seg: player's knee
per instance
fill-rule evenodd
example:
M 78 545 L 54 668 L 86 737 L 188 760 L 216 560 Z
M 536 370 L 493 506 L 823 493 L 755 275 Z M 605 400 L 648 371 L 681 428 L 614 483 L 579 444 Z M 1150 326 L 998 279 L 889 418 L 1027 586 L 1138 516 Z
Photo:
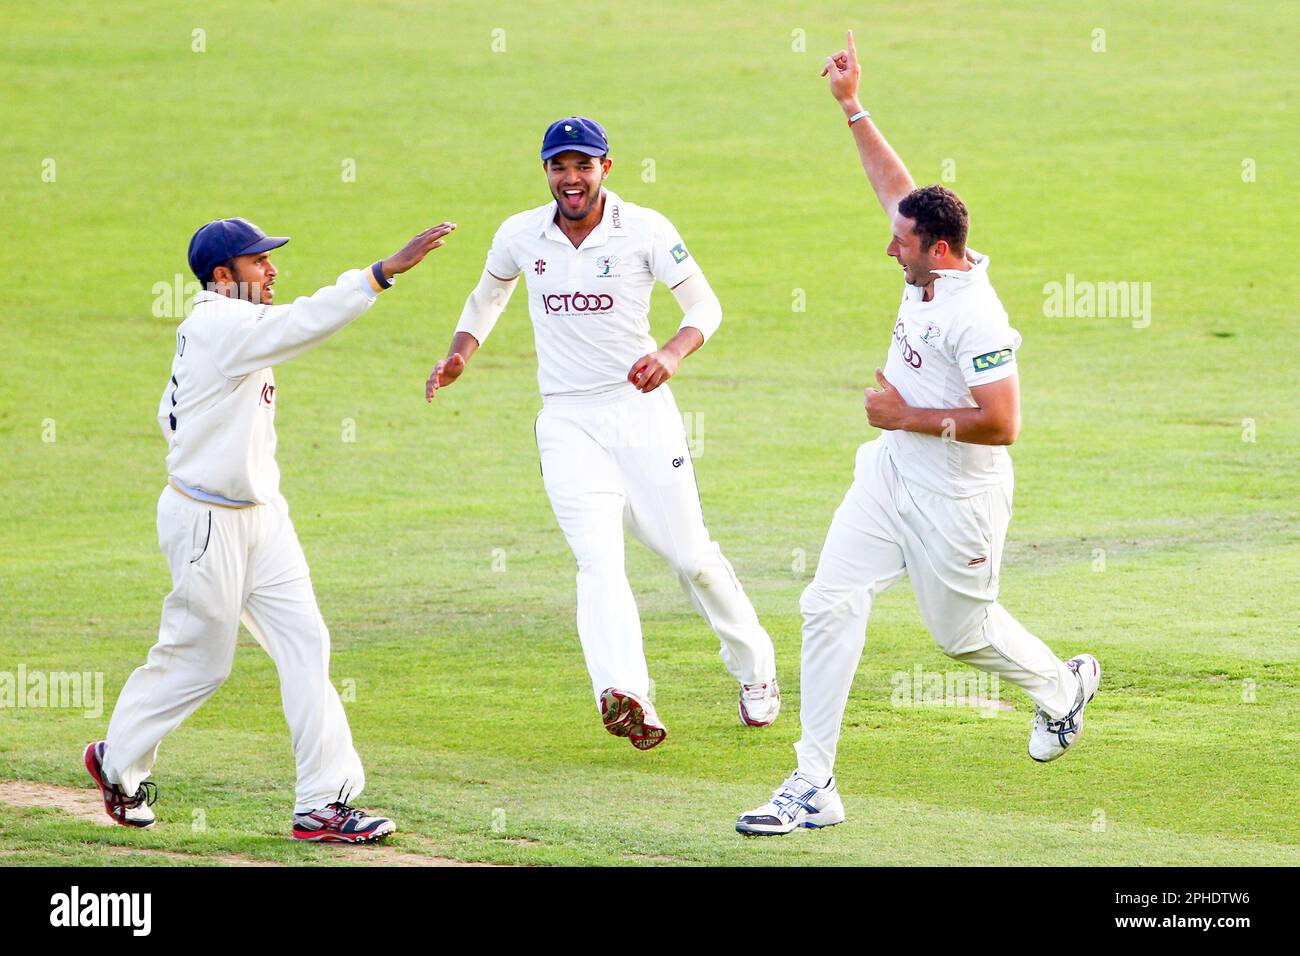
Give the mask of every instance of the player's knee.
M 674 571 L 682 581 L 693 583 L 697 588 L 708 589 L 732 578 L 729 566 L 725 561 L 717 544 L 711 541 L 692 550 L 669 555 L 669 562 Z
M 672 568 L 679 578 L 694 585 L 698 588 L 708 590 L 715 582 L 717 577 L 716 570 L 709 562 L 693 555 L 688 555 L 675 558 L 672 562 Z
M 222 658 L 213 658 L 203 662 L 203 669 L 193 677 L 193 682 L 196 692 L 203 694 L 210 694 L 220 688 L 229 677 L 233 668 L 233 655 Z
M 984 618 L 980 617 L 959 622 L 937 624 L 930 628 L 931 637 L 945 655 L 952 658 L 960 658 L 965 654 L 988 644 L 984 634 Z
M 848 611 L 855 592 L 851 590 L 835 589 L 827 587 L 815 580 L 802 591 L 799 604 L 801 613 L 806 621 L 816 620 L 838 611 Z
M 625 570 L 622 560 L 611 559 L 603 560 L 598 557 L 592 557 L 583 560 L 579 560 L 576 578 L 578 587 L 604 587 L 614 583 L 626 580 Z

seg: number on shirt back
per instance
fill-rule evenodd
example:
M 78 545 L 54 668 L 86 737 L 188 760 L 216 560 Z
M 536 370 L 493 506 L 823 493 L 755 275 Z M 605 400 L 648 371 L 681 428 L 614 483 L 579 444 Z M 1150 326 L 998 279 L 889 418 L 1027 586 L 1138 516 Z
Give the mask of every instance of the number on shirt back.
M 177 404 L 177 391 L 179 386 L 175 374 L 170 379 L 172 387 L 170 398 L 173 410 L 169 415 L 169 426 L 174 433 L 177 429 L 177 420 L 174 409 Z
M 172 390 L 170 396 L 172 406 L 174 410 L 177 403 L 177 399 L 176 394 L 179 386 L 175 374 L 171 378 Z M 177 335 L 177 356 L 183 356 L 186 344 L 186 336 L 178 332 Z M 177 429 L 177 420 L 174 411 L 169 414 L 169 426 L 174 433 Z

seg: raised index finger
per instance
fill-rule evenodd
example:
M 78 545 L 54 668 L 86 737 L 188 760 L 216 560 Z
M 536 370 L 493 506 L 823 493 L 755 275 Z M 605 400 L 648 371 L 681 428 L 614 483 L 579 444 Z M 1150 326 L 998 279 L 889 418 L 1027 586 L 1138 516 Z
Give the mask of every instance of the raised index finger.
M 853 34 L 853 32 L 850 28 L 847 33 L 847 44 L 848 52 L 852 60 L 856 60 L 856 51 Z

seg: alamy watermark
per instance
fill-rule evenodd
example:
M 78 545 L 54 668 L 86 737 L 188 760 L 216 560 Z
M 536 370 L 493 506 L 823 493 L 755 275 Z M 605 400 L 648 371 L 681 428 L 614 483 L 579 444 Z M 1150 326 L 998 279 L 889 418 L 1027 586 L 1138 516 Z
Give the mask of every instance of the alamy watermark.
M 1151 323 L 1151 283 L 1134 281 L 1098 282 L 1077 280 L 1073 273 L 1067 273 L 1064 282 L 1051 281 L 1043 286 L 1043 315 L 1052 318 L 1128 318 L 1135 329 L 1147 328 Z
M 177 272 L 170 281 L 160 280 L 151 286 L 151 313 L 155 318 L 182 319 L 189 317 L 195 298 L 200 292 L 207 291 L 223 294 L 232 293 L 232 297 L 248 302 L 261 303 L 263 283 L 242 281 L 224 283 L 210 282 L 205 285 L 194 278 Z
M 966 706 L 981 708 L 981 716 L 993 717 L 1001 710 L 1011 709 L 1009 705 L 1001 703 L 999 674 L 965 668 L 953 671 L 925 670 L 919 662 L 911 671 L 895 671 L 889 680 L 892 686 L 891 707 L 943 707 Z
M 57 672 L 27 671 L 25 664 L 20 664 L 16 672 L 0 671 L 0 708 L 33 708 L 82 709 L 86 718 L 99 718 L 103 712 L 104 672 Z

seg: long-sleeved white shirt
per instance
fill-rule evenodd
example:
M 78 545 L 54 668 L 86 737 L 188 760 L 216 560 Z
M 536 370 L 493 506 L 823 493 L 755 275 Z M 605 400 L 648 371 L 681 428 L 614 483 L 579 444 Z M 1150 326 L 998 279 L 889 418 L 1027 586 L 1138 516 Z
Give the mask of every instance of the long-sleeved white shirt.
M 169 379 L 160 402 L 158 420 L 169 442 L 168 475 L 186 486 L 237 502 L 265 504 L 279 497 L 279 470 L 276 462 L 275 385 L 272 366 L 305 353 L 345 327 L 369 308 L 376 296 L 375 285 L 363 270 L 348 270 L 335 284 L 281 306 L 264 306 L 206 291 L 196 295 L 190 314 L 177 328 L 177 346 Z

